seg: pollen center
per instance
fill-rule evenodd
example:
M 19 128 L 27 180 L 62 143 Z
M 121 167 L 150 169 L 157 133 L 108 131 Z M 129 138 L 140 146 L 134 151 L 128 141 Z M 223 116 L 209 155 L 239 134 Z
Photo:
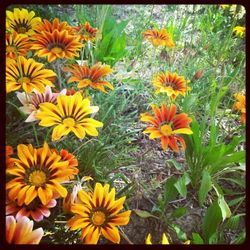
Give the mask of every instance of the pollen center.
M 18 33 L 22 33 L 23 34 L 27 32 L 27 29 L 24 27 L 19 27 L 17 31 Z
M 6 49 L 7 54 L 8 53 L 15 52 L 15 48 L 12 46 L 7 46 Z
M 75 120 L 72 118 L 67 118 L 63 120 L 63 124 L 69 127 L 73 127 L 75 124 Z
M 166 123 L 165 125 L 161 126 L 160 130 L 163 135 L 166 136 L 170 136 L 172 134 L 172 130 L 171 126 L 167 125 Z
M 55 47 L 51 49 L 51 53 L 52 52 L 56 54 L 58 54 L 62 52 L 62 48 L 58 47 Z
M 94 225 L 98 226 L 103 225 L 106 219 L 106 217 L 104 213 L 100 211 L 97 211 L 93 213 L 92 218 L 91 218 Z
M 40 186 L 39 187 L 44 185 L 46 182 L 46 175 L 43 171 L 39 170 L 36 170 L 32 172 L 29 176 L 29 181 L 32 185 L 36 186 Z
M 18 81 L 19 84 L 25 84 L 23 83 L 27 84 L 30 83 L 30 78 L 26 77 L 21 77 Z

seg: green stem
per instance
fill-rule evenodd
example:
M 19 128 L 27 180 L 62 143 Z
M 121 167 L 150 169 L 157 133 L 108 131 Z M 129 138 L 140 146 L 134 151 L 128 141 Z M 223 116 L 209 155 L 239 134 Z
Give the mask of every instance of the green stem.
M 36 142 L 37 146 L 39 146 L 39 142 L 37 134 L 37 131 L 35 126 L 33 122 L 32 125 L 33 129 Z

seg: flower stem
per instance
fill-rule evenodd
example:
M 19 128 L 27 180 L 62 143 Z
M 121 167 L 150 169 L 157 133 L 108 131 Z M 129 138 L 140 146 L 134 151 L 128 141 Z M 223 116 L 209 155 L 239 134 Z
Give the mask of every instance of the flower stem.
M 33 122 L 32 125 L 33 129 L 36 142 L 37 146 L 39 146 L 39 142 L 37 134 L 37 131 L 35 126 Z

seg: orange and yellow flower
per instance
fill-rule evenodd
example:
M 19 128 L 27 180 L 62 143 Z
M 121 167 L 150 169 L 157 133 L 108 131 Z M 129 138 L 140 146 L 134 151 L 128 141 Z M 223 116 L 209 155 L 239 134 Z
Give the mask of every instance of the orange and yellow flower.
M 85 22 L 85 23 L 78 26 L 72 28 L 79 34 L 77 35 L 80 35 L 82 41 L 85 42 L 91 41 L 92 42 L 96 39 L 97 31 L 98 33 L 98 28 L 93 28 L 90 24 L 89 22 Z
M 12 168 L 14 165 L 14 158 L 12 158 L 9 156 L 13 154 L 13 148 L 10 146 L 8 146 L 6 145 L 6 168 L 9 169 L 7 168 Z
M 29 49 L 31 45 L 30 44 L 29 39 L 18 34 L 14 31 L 11 35 L 11 33 L 6 33 L 5 37 L 6 45 L 6 58 L 16 59 L 18 55 L 19 56 L 26 56 Z
M 28 12 L 28 10 L 23 8 L 22 9 L 16 8 L 15 7 L 13 12 L 7 10 L 6 13 L 6 29 L 11 32 L 11 33 L 15 31 L 23 36 L 30 36 L 34 34 L 35 33 L 34 29 L 39 25 L 41 21 L 41 17 L 35 17 L 35 12 L 33 11 Z
M 99 110 L 99 107 L 95 106 L 90 106 L 90 102 L 89 98 L 83 98 L 79 92 L 71 96 L 67 96 L 59 95 L 57 99 L 57 105 L 50 103 L 44 103 L 40 104 L 40 109 L 36 116 L 37 119 L 41 120 L 39 125 L 47 127 L 55 126 L 52 133 L 52 141 L 59 140 L 63 136 L 67 135 L 72 131 L 79 139 L 83 139 L 87 133 L 89 136 L 98 136 L 98 132 L 95 128 L 100 127 L 104 125 L 98 121 L 91 118 L 86 118 L 86 116 Z
M 153 84 L 156 88 L 156 94 L 163 93 L 165 93 L 174 101 L 179 94 L 183 96 L 185 96 L 188 90 L 192 89 L 191 88 L 187 86 L 187 80 L 185 80 L 183 76 L 180 76 L 175 73 L 167 72 L 161 72 L 156 75 L 155 76 L 152 81 Z
M 96 183 L 93 194 L 88 193 L 82 190 L 78 191 L 78 195 L 80 202 L 72 205 L 71 210 L 75 215 L 68 221 L 68 225 L 71 231 L 72 230 L 82 229 L 81 239 L 87 244 L 97 244 L 97 243 L 101 234 L 107 239 L 115 243 L 120 243 L 120 235 L 117 227 L 115 226 L 122 225 L 127 225 L 129 221 L 131 212 L 130 210 L 120 213 L 119 212 L 123 207 L 126 198 L 125 196 L 115 201 L 115 190 L 113 187 L 109 193 L 109 184 L 105 184 L 103 187 L 101 183 Z
M 30 93 L 35 89 L 43 94 L 45 91 L 45 87 L 46 85 L 54 87 L 53 81 L 56 75 L 53 71 L 48 69 L 44 69 L 44 64 L 36 62 L 35 60 L 31 58 L 27 59 L 21 55 L 17 60 L 11 59 L 6 60 L 6 89 L 7 93 L 18 90 L 18 89 L 22 88 L 25 92 Z
M 246 122 L 246 106 L 245 95 L 239 94 L 241 93 L 238 93 L 234 94 L 234 96 L 236 98 L 237 102 L 234 104 L 232 109 L 235 110 L 239 110 L 241 113 L 241 121 L 245 126 Z
M 154 29 L 145 31 L 143 34 L 144 39 L 146 39 L 150 41 L 153 45 L 154 46 L 165 46 L 171 48 L 175 46 L 175 45 L 170 34 L 169 34 L 165 28 L 164 28 L 160 30 Z
M 47 57 L 49 63 L 50 62 L 51 62 L 58 58 L 62 59 L 65 58 L 70 60 L 75 58 L 73 57 L 78 57 L 79 55 L 78 51 L 84 46 L 83 44 L 79 42 L 80 37 L 78 36 L 72 35 L 66 30 L 64 30 L 60 31 L 56 29 L 51 32 L 44 31 L 41 33 L 36 34 L 32 36 L 33 44 L 31 48 L 33 50 L 35 50 L 35 55 L 39 57 Z
M 242 38 L 243 38 L 245 34 L 246 28 L 242 26 L 237 26 L 233 28 L 233 32 L 237 35 L 235 36 L 238 36 Z
M 68 167 L 68 161 L 63 161 L 59 155 L 54 152 L 51 152 L 47 143 L 44 143 L 43 147 L 35 149 L 30 143 L 28 146 L 20 143 L 17 147 L 17 151 L 18 159 L 15 159 L 15 167 L 7 170 L 7 173 L 16 176 L 15 178 L 11 180 L 5 185 L 8 192 L 8 196 L 10 200 L 17 200 L 17 204 L 20 205 L 24 204 L 29 205 L 37 196 L 43 205 L 47 205 L 51 200 L 55 196 L 65 197 L 67 194 L 67 189 L 62 186 L 61 183 L 69 178 L 73 173 L 73 169 Z
M 176 114 L 176 107 L 173 103 L 168 110 L 165 103 L 162 102 L 161 109 L 155 105 L 151 105 L 154 115 L 153 117 L 148 113 L 141 114 L 141 121 L 147 122 L 151 124 L 151 126 L 145 129 L 143 133 L 150 133 L 149 139 L 161 138 L 161 142 L 163 150 L 167 150 L 168 146 L 178 154 L 179 150 L 177 143 L 179 141 L 184 151 L 186 146 L 183 138 L 178 135 L 181 134 L 193 134 L 188 124 L 193 120 L 188 117 L 186 113 Z
M 101 65 L 101 63 L 97 63 L 91 67 L 89 67 L 85 64 L 82 66 L 77 64 L 64 68 L 64 71 L 67 71 L 73 74 L 72 75 L 69 79 L 67 83 L 78 82 L 77 88 L 83 88 L 90 87 L 94 89 L 97 89 L 101 91 L 106 93 L 107 92 L 104 87 L 107 87 L 112 90 L 114 89 L 111 83 L 107 81 L 103 80 L 101 80 L 101 78 L 108 75 L 112 73 L 113 70 L 111 69 L 109 65 Z

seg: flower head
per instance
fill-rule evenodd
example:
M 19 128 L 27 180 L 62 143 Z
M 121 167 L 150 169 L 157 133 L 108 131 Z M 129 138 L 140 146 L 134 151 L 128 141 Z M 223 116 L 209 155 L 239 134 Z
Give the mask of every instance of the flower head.
M 81 37 L 81 40 L 84 42 L 90 41 L 93 42 L 96 38 L 96 37 L 98 30 L 97 28 L 93 28 L 90 24 L 89 22 L 85 22 L 85 23 L 80 25 L 73 28 Z
M 245 34 L 246 28 L 242 26 L 237 26 L 233 28 L 233 32 L 237 35 L 235 36 L 238 36 L 242 38 L 243 38 Z
M 24 37 L 20 35 L 14 31 L 11 35 L 11 33 L 6 33 L 5 37 L 6 45 L 6 58 L 16 59 L 18 55 L 19 56 L 26 56 L 27 53 L 30 47 L 30 45 L 29 38 L 25 37 Z
M 127 225 L 129 221 L 131 212 L 130 210 L 120 213 L 119 212 L 123 207 L 126 198 L 125 196 L 115 201 L 115 190 L 113 187 L 109 193 L 109 184 L 105 184 L 103 187 L 100 183 L 96 183 L 93 194 L 89 194 L 82 190 L 78 191 L 78 195 L 80 202 L 72 205 L 71 210 L 75 215 L 68 221 L 68 225 L 71 231 L 72 230 L 82 229 L 81 239 L 87 244 L 97 244 L 100 235 L 102 235 L 107 239 L 115 243 L 120 243 L 120 235 L 116 225 Z
M 234 94 L 234 95 L 236 99 L 238 101 L 234 104 L 232 109 L 234 110 L 238 110 L 242 113 L 241 117 L 241 121 L 245 126 L 246 120 L 246 108 L 245 95 L 242 95 L 238 93 Z
M 30 93 L 35 89 L 43 94 L 45 91 L 45 87 L 46 85 L 54 87 L 53 81 L 56 74 L 51 70 L 47 69 L 43 69 L 44 64 L 36 62 L 35 60 L 31 58 L 27 59 L 22 56 L 17 58 L 17 61 L 13 59 L 8 59 L 6 62 L 6 89 L 7 93 L 18 90 L 18 89 L 22 88 L 25 92 Z
M 156 88 L 156 94 L 162 93 L 166 93 L 167 95 L 171 97 L 172 100 L 175 100 L 178 95 L 180 94 L 183 96 L 185 96 L 187 91 L 191 89 L 191 88 L 187 86 L 187 80 L 185 80 L 183 76 L 179 76 L 175 73 L 166 72 L 166 73 L 163 72 L 159 72 L 153 79 L 153 84 Z
M 61 184 L 61 182 L 67 180 L 73 174 L 73 170 L 68 167 L 68 161 L 63 161 L 59 155 L 49 149 L 48 144 L 44 143 L 43 147 L 36 149 L 30 144 L 27 146 L 23 144 L 19 144 L 17 147 L 17 151 L 18 159 L 15 159 L 15 167 L 6 172 L 17 177 L 11 180 L 6 184 L 6 188 L 8 191 L 8 196 L 10 200 L 17 200 L 17 204 L 20 205 L 24 204 L 29 205 L 37 196 L 43 205 L 47 205 L 53 197 L 58 195 L 64 198 L 67 194 L 67 190 Z
M 79 139 L 83 139 L 85 137 L 86 133 L 91 136 L 98 136 L 98 132 L 95 127 L 101 127 L 104 125 L 98 121 L 91 118 L 86 118 L 87 115 L 97 112 L 99 108 L 96 106 L 90 106 L 90 102 L 89 98 L 83 98 L 79 92 L 71 96 L 67 96 L 59 95 L 57 99 L 57 105 L 50 103 L 44 103 L 40 104 L 40 109 L 36 116 L 37 119 L 41 120 L 39 125 L 47 127 L 55 126 L 52 133 L 52 141 L 59 140 L 63 136 L 73 132 Z
M 67 91 L 66 89 L 63 90 L 59 93 L 53 93 L 50 86 L 47 85 L 45 88 L 45 93 L 40 93 L 34 89 L 34 93 L 31 93 L 27 94 L 23 92 L 16 92 L 18 100 L 23 104 L 23 106 L 18 108 L 26 114 L 29 114 L 28 118 L 24 121 L 27 122 L 32 122 L 36 120 L 37 120 L 35 116 L 37 113 L 39 109 L 39 105 L 42 103 L 48 102 L 50 103 L 57 104 L 57 98 L 58 94 L 65 95 Z
M 39 228 L 35 230 L 33 230 L 33 226 L 34 222 L 25 216 L 21 217 L 18 219 L 16 219 L 12 216 L 6 216 L 6 241 L 10 244 L 39 244 L 40 241 L 43 236 L 44 232 L 42 228 Z
M 163 104 L 162 102 L 161 109 L 155 105 L 151 105 L 154 115 L 154 116 L 149 115 L 151 114 L 145 113 L 141 114 L 141 121 L 148 122 L 152 125 L 145 129 L 142 133 L 150 133 L 149 139 L 161 138 L 161 142 L 163 150 L 167 150 L 168 144 L 174 151 L 178 153 L 179 149 L 177 143 L 178 140 L 182 146 L 185 151 L 186 144 L 183 138 L 178 135 L 181 134 L 193 134 L 188 124 L 193 120 L 188 117 L 186 113 L 176 114 L 176 107 L 173 103 L 168 110 L 164 102 Z
M 175 46 L 175 45 L 170 34 L 169 34 L 165 28 L 164 28 L 160 30 L 154 29 L 143 32 L 143 37 L 148 40 L 155 46 L 164 46 L 169 47 L 171 48 Z
M 35 12 L 33 11 L 28 12 L 28 10 L 23 8 L 22 9 L 16 8 L 15 7 L 13 12 L 7 10 L 6 13 L 6 29 L 11 32 L 15 31 L 23 36 L 30 36 L 35 33 L 34 30 L 40 23 L 41 22 L 41 18 L 39 17 L 35 17 Z
M 79 42 L 80 37 L 78 36 L 72 35 L 66 30 L 58 31 L 60 30 L 56 29 L 52 32 L 44 31 L 41 33 L 36 34 L 32 36 L 33 44 L 31 48 L 33 50 L 35 50 L 35 55 L 39 57 L 47 57 L 49 63 L 50 62 L 51 62 L 58 58 L 62 59 L 64 58 L 72 60 L 74 57 L 78 57 L 79 55 L 78 51 L 84 46 L 83 44 Z
M 97 63 L 91 67 L 89 67 L 85 64 L 82 66 L 77 64 L 73 65 L 71 65 L 63 70 L 70 72 L 73 75 L 69 78 L 68 83 L 71 83 L 75 81 L 78 82 L 77 88 L 84 88 L 89 87 L 100 90 L 103 92 L 107 92 L 106 91 L 104 87 L 107 87 L 112 90 L 114 89 L 112 85 L 112 84 L 107 81 L 103 80 L 100 79 L 103 77 L 109 75 L 113 71 L 110 67 L 109 65 L 101 65 L 101 63 Z
M 11 146 L 7 146 L 5 147 L 6 149 L 6 168 L 9 169 L 7 168 L 12 168 L 14 165 L 14 158 L 12 158 L 9 156 L 13 154 L 13 148 Z

